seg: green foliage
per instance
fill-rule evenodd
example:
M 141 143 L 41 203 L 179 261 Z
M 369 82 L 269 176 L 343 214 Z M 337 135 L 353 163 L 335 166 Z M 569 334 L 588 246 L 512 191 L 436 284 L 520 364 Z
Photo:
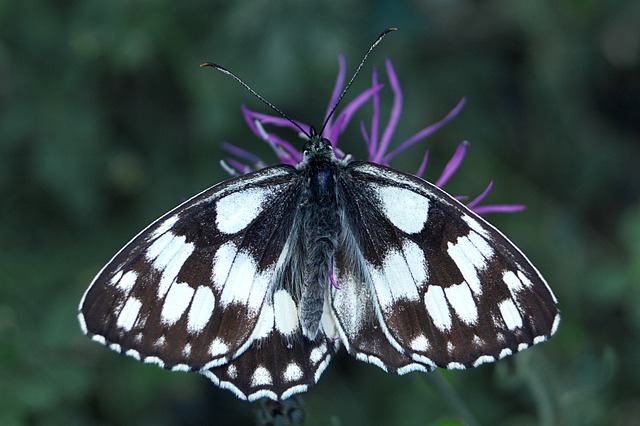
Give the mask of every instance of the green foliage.
M 0 425 L 188 424 L 251 424 L 258 405 L 243 402 L 196 375 L 167 372 L 112 353 L 82 336 L 75 316 L 78 301 L 95 273 L 131 236 L 183 199 L 226 177 L 218 165 L 225 140 L 274 160 L 245 127 L 239 108 L 243 102 L 258 110 L 263 107 L 228 78 L 197 66 L 208 59 L 230 68 L 293 118 L 319 123 L 337 72 L 336 54 L 343 52 L 352 71 L 371 41 L 384 27 L 399 26 L 372 55 L 367 67 L 382 66 L 384 57 L 391 57 L 405 93 L 403 114 L 397 137 L 408 136 L 446 114 L 463 95 L 470 101 L 458 118 L 429 140 L 431 165 L 427 177 L 435 178 L 461 139 L 473 142 L 462 168 L 447 187 L 452 193 L 478 194 L 491 179 L 496 182 L 489 202 L 528 204 L 525 213 L 489 217 L 524 250 L 544 274 L 559 298 L 564 320 L 552 341 L 496 364 L 469 371 L 391 376 L 342 354 L 333 361 L 316 388 L 304 395 L 306 424 L 362 425 L 555 424 L 636 424 L 640 422 L 640 176 L 639 8 L 633 0 L 597 1 L 378 2 L 365 6 L 355 1 L 303 2 L 161 1 L 49 2 L 28 0 L 0 2 L 0 396 Z M 406 171 L 416 170 L 420 156 L 406 155 L 393 164 Z M 349 134 L 356 153 L 363 151 L 357 121 Z M 370 84 L 365 70 L 353 91 Z

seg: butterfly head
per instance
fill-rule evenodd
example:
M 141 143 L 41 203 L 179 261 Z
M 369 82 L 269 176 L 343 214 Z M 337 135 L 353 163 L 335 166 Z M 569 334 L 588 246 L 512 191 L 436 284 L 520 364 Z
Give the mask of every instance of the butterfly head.
M 313 159 L 317 159 L 336 160 L 331 142 L 317 133 L 314 127 L 311 127 L 310 136 L 303 148 L 304 161 L 307 162 Z

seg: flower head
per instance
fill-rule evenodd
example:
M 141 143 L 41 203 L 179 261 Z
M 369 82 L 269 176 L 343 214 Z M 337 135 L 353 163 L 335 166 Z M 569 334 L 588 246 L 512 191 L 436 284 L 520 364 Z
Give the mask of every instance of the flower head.
M 388 166 L 391 160 L 408 148 L 427 138 L 454 118 L 460 111 L 466 102 L 464 98 L 442 119 L 424 128 L 391 150 L 391 141 L 402 111 L 402 92 L 391 62 L 388 58 L 385 65 L 388 82 L 393 94 L 393 103 L 388 120 L 380 136 L 380 92 L 385 86 L 378 82 L 378 72 L 374 68 L 372 78 L 372 85 L 328 119 L 323 132 L 324 137 L 331 141 L 337 159 L 348 157 L 338 146 L 340 138 L 356 111 L 370 100 L 374 106 L 369 130 L 364 122 L 360 122 L 360 130 L 367 148 L 367 161 Z M 291 122 L 285 118 L 254 112 L 243 105 L 242 110 L 245 120 L 252 131 L 272 148 L 281 163 L 295 165 L 302 162 L 302 152 L 292 144 L 279 136 L 266 130 L 265 126 L 270 125 L 290 129 L 300 134 L 299 129 Z M 228 158 L 220 162 L 226 171 L 235 176 L 265 167 L 266 163 L 252 153 L 226 142 L 222 148 L 238 159 Z M 489 205 L 479 205 L 490 192 L 493 182 L 490 182 L 482 193 L 465 205 L 478 214 L 497 212 L 513 212 L 523 210 L 526 206 L 509 204 Z M 467 141 L 463 141 L 458 147 L 439 177 L 435 182 L 435 186 L 442 187 L 459 168 L 469 145 Z M 339 55 L 339 72 L 325 116 L 329 115 L 343 88 L 346 72 L 346 65 L 344 57 Z M 426 150 L 416 175 L 422 177 L 426 169 L 429 151 Z M 304 123 L 296 122 L 305 132 L 310 133 L 310 126 Z M 466 200 L 466 196 L 457 196 L 458 200 Z

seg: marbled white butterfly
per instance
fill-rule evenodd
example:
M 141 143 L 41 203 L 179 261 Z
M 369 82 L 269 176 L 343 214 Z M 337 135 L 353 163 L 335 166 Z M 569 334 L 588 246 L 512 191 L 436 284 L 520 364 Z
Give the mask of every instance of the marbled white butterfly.
M 196 371 L 244 399 L 285 399 L 314 385 L 341 344 L 356 358 L 396 374 L 445 368 L 462 369 L 497 360 L 550 338 L 560 321 L 554 295 L 534 266 L 504 235 L 440 188 L 414 176 L 374 163 L 335 158 L 331 142 L 312 130 L 304 147 L 304 159 L 297 166 L 281 165 L 270 167 L 219 183 L 173 209 L 138 234 L 100 271 L 81 300 L 79 318 L 83 330 L 90 338 L 126 355 L 176 371 Z M 385 33 L 371 46 L 365 58 Z

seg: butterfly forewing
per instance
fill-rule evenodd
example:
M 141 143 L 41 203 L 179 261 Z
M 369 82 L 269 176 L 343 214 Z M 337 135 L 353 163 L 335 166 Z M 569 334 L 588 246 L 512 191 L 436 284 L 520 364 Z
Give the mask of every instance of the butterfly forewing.
M 546 339 L 555 332 L 559 319 L 554 296 L 539 273 L 513 244 L 497 230 L 440 189 L 418 178 L 379 165 L 367 163 L 351 163 L 348 167 L 349 172 L 341 185 L 349 206 L 348 225 L 366 266 L 366 273 L 360 274 L 361 286 L 370 288 L 375 295 L 379 325 L 392 347 L 428 368 L 438 367 L 459 368 L 470 367 L 498 359 Z M 334 305 L 340 305 L 346 294 L 333 289 Z M 366 354 L 369 350 L 367 344 L 353 347 L 356 353 Z M 358 332 L 346 336 L 354 343 L 363 340 Z M 388 368 L 384 359 L 380 362 Z
M 245 351 L 254 339 L 259 318 L 271 290 L 278 263 L 290 234 L 300 193 L 301 182 L 294 168 L 287 166 L 276 166 L 221 183 L 194 197 L 159 219 L 138 235 L 107 264 L 94 280 L 82 299 L 79 317 L 86 334 L 120 352 L 169 368 L 191 370 L 222 364 Z

